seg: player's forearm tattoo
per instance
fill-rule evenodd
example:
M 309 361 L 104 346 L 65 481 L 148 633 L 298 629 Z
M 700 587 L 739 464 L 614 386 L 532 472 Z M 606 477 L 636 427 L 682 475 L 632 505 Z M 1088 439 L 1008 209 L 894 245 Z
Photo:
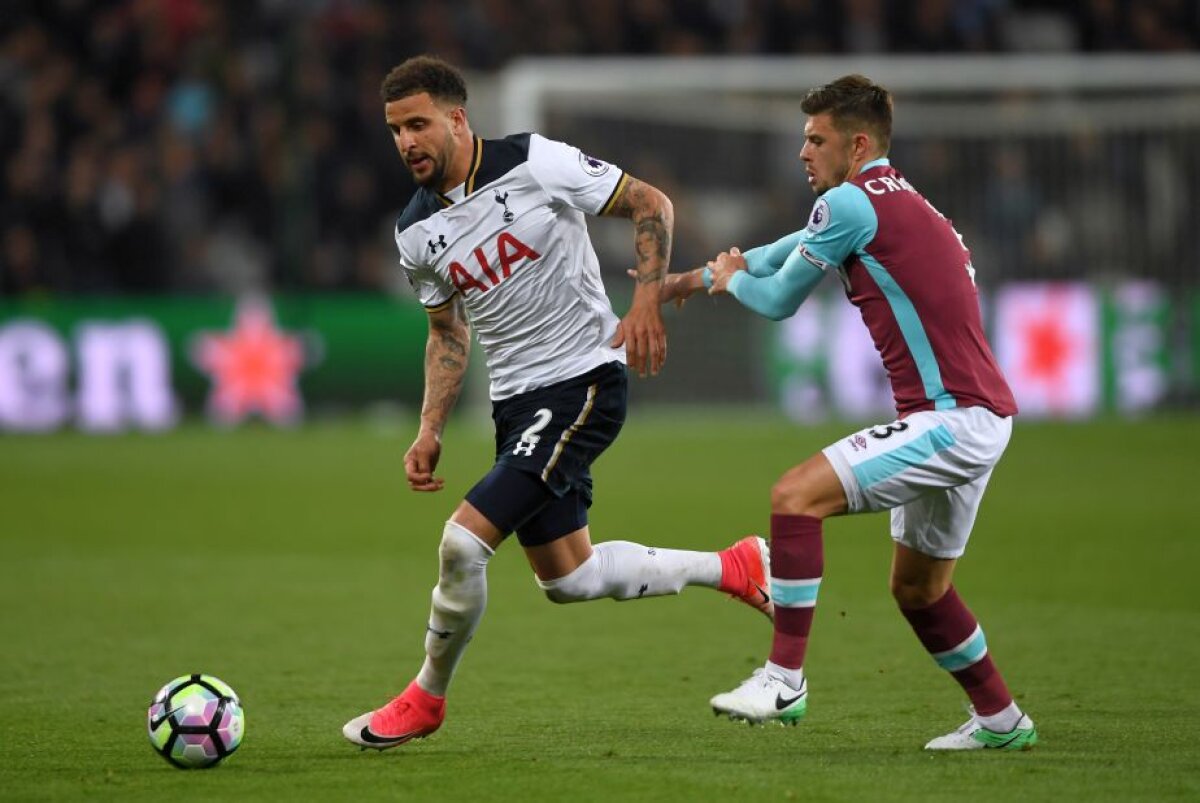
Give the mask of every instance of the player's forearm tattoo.
M 635 243 L 637 280 L 639 284 L 661 281 L 666 275 L 668 269 L 673 228 L 673 208 L 666 196 L 652 187 L 630 176 L 627 184 L 611 207 L 610 215 L 630 218 L 635 223 Z
M 440 366 L 450 372 L 460 372 L 466 368 L 467 344 L 465 340 L 452 330 L 436 330 L 435 340 L 431 345 Z
M 641 284 L 661 280 L 666 274 L 670 251 L 671 232 L 660 211 L 636 221 L 636 231 L 635 249 L 637 256 L 637 281 Z
M 431 318 L 425 358 L 425 389 L 421 417 L 423 424 L 430 426 L 440 433 L 460 394 L 466 369 L 470 345 L 469 327 L 462 317 L 461 309 L 456 305 L 445 318 Z

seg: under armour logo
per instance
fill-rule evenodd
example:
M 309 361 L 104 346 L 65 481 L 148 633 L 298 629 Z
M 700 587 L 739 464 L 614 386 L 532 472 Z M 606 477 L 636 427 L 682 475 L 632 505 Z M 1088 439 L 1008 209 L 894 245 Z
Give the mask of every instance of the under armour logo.
M 438 248 L 446 248 L 447 245 L 444 234 L 438 236 L 438 240 L 436 242 L 432 240 L 428 240 L 428 246 L 432 254 L 437 254 Z
M 534 451 L 541 438 L 539 434 L 552 420 L 552 412 L 547 408 L 542 408 L 535 412 L 535 421 L 523 431 L 520 440 L 511 453 L 515 456 L 521 456 L 532 457 Z
M 507 200 L 509 193 L 506 191 L 502 196 L 499 190 L 494 190 L 495 202 L 504 205 L 503 219 L 505 223 L 510 223 L 514 220 L 515 216 L 507 207 Z

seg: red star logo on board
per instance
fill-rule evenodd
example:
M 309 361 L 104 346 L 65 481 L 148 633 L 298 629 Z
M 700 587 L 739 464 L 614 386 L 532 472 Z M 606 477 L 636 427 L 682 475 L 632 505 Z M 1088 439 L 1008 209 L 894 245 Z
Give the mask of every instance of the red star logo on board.
M 1065 408 L 1067 387 L 1063 384 L 1066 380 L 1074 347 L 1069 330 L 1059 321 L 1049 317 L 1044 317 L 1027 322 L 1023 328 L 1023 338 L 1026 345 L 1022 369 L 1032 380 L 1045 384 L 1051 406 L 1056 409 Z
M 1068 363 L 1072 350 L 1072 344 L 1063 325 L 1055 320 L 1045 318 L 1029 322 L 1025 327 L 1024 336 L 1027 345 L 1023 369 L 1027 374 L 1042 381 L 1052 382 L 1062 377 Z
M 235 424 L 256 413 L 275 424 L 293 423 L 299 419 L 303 406 L 297 382 L 305 361 L 302 338 L 287 333 L 277 326 L 269 303 L 259 300 L 247 300 L 238 303 L 232 330 L 224 333 L 205 332 L 198 335 L 193 348 L 193 359 L 197 366 L 212 378 L 212 388 L 208 401 L 209 413 L 223 424 Z

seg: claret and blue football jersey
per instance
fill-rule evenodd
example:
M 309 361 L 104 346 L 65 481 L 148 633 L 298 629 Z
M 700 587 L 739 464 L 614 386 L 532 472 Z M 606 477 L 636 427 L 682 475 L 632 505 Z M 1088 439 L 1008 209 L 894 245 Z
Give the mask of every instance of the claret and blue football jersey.
M 806 227 L 800 234 L 788 263 L 764 270 L 752 261 L 750 274 L 730 283 L 730 291 L 744 303 L 756 279 L 777 270 L 837 272 L 849 300 L 858 307 L 886 369 L 900 415 L 926 410 L 982 406 L 1003 417 L 1017 413 L 1016 403 L 985 339 L 970 254 L 955 229 L 884 157 L 865 164 L 856 177 L 824 193 L 815 203 Z M 815 282 L 792 282 L 806 292 Z

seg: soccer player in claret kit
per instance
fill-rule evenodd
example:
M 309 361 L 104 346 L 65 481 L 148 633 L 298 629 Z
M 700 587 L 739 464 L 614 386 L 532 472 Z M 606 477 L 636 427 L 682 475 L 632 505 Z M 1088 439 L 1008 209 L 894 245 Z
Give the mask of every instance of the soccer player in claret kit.
M 414 680 L 392 701 L 345 724 L 343 736 L 361 747 L 385 749 L 435 732 L 444 720 L 446 688 L 485 609 L 487 562 L 508 534 L 515 531 L 545 595 L 558 604 L 603 598 L 624 600 L 678 593 L 688 584 L 716 588 L 771 616 L 766 586 L 769 555 L 764 539 L 750 536 L 717 553 L 651 548 L 622 540 L 591 545 L 586 515 L 592 499 L 591 463 L 615 440 L 626 415 L 626 359 L 640 375 L 657 373 L 666 355 L 666 339 L 658 299 L 668 266 L 674 212 L 666 195 L 620 170 L 565 144 L 527 133 L 490 141 L 474 137 L 465 112 L 467 91 L 461 75 L 444 61 L 420 55 L 391 70 L 381 88 L 386 120 L 398 149 L 419 188 L 395 227 L 401 267 L 430 315 L 420 430 L 404 461 L 409 486 L 417 492 L 439 492 L 444 481 L 436 475 L 441 433 L 462 386 L 472 325 L 486 356 L 496 435 L 496 462 L 454 511 L 441 533 L 439 574 L 425 639 L 425 660 Z M 638 283 L 629 313 L 619 321 L 606 297 L 585 222 L 585 214 L 623 216 L 634 222 Z
M 964 552 L 986 485 L 1010 438 L 1016 403 L 985 340 L 970 255 L 955 229 L 888 161 L 892 115 L 891 94 L 862 76 L 851 75 L 810 91 L 801 105 L 808 117 L 801 154 L 810 184 L 818 196 L 805 229 L 744 254 L 733 248 L 701 269 L 667 277 L 661 299 L 678 302 L 708 286 L 710 294 L 728 293 L 754 312 L 777 321 L 790 316 L 828 272 L 837 274 L 870 332 L 891 382 L 899 419 L 848 435 L 784 474 L 771 490 L 771 594 L 775 608 L 773 642 L 769 660 L 736 689 L 711 698 L 714 711 L 753 723 L 774 720 L 795 724 L 808 709 L 804 657 L 823 571 L 822 520 L 840 514 L 890 510 L 894 551 L 890 582 L 893 597 L 927 652 L 962 686 L 973 706 L 971 718 L 957 730 L 927 742 L 927 750 L 1026 749 L 1038 740 L 1032 720 L 1016 705 L 989 653 L 982 629 L 951 584 L 956 561 Z

